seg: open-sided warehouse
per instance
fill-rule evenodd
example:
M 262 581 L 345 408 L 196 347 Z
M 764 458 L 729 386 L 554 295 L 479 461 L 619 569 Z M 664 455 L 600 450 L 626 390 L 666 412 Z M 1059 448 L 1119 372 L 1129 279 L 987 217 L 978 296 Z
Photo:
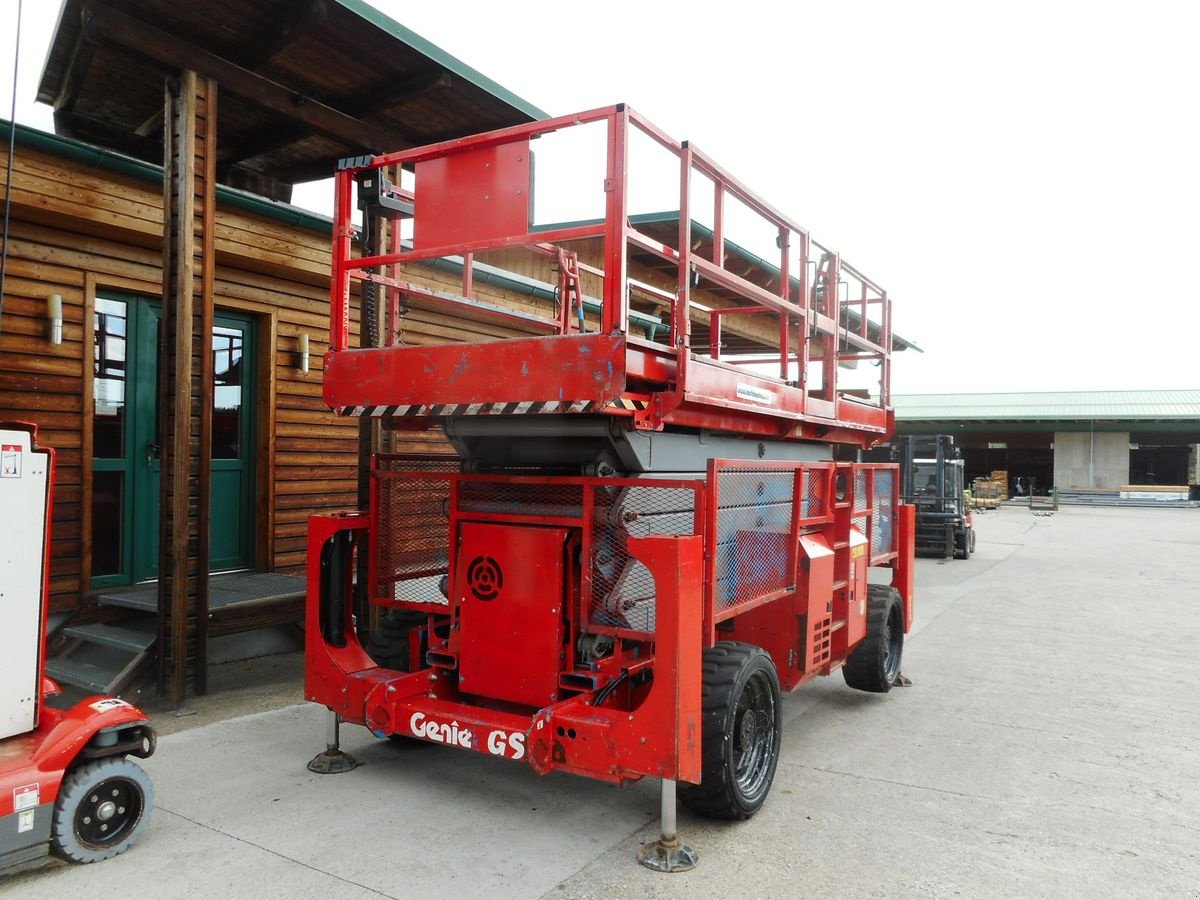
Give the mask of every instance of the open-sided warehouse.
M 999 470 L 1007 472 L 1009 495 L 1045 494 L 1052 489 L 1114 492 L 1127 485 L 1200 485 L 1200 390 L 1165 390 L 1161 391 L 1118 391 L 899 395 L 895 397 L 897 434 L 950 433 L 964 452 L 967 481 Z

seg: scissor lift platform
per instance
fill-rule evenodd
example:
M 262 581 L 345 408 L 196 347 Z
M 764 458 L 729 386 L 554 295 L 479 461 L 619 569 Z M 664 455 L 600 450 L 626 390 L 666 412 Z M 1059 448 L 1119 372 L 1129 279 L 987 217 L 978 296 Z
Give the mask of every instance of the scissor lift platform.
M 333 260 L 331 349 L 325 365 L 324 398 L 339 414 L 387 417 L 407 429 L 447 416 L 601 414 L 626 419 L 633 429 L 699 428 L 781 439 L 872 445 L 890 431 L 891 308 L 887 293 L 684 141 L 679 143 L 621 104 L 389 155 L 346 160 L 337 174 Z M 531 200 L 536 188 L 532 141 L 549 134 L 598 123 L 606 129 L 606 169 L 592 174 L 604 184 L 605 214 L 600 220 L 560 225 L 535 225 Z M 558 279 L 555 305 L 543 315 L 478 301 L 474 291 L 475 256 L 519 251 L 543 257 Z M 636 134 L 676 158 L 680 208 L 664 217 L 630 216 L 629 145 Z M 413 304 L 494 326 L 500 340 L 413 346 L 400 342 L 403 314 Z M 388 319 L 383 346 L 350 349 L 350 292 L 354 281 L 381 295 Z M 767 260 L 743 250 L 725 237 L 726 205 L 733 205 L 758 228 L 774 234 L 779 257 Z M 354 186 L 369 218 L 412 219 L 410 239 L 399 225 L 390 229 L 386 250 L 370 239 L 359 257 L 352 254 Z M 461 258 L 461 292 L 430 290 L 407 279 L 408 264 Z M 839 386 L 839 371 L 858 367 L 878 374 L 872 389 Z M 644 337 L 629 320 L 650 310 L 660 314 L 665 327 Z M 699 184 L 712 228 L 694 222 Z

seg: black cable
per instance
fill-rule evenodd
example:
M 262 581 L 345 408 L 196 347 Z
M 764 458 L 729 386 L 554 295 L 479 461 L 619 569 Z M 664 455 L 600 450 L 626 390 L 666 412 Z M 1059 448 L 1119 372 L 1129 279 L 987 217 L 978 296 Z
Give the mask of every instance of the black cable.
M 628 678 L 630 673 L 628 669 L 622 669 L 621 673 L 614 679 L 607 684 L 598 692 L 594 696 L 592 705 L 597 707 L 603 704 L 619 685 Z
M 3 307 L 5 298 L 6 278 L 11 211 L 16 127 L 15 118 L 19 59 L 20 35 L 23 1 L 17 0 L 17 18 L 13 64 L 13 81 L 10 113 L 5 202 L 3 216 L 3 239 L 0 248 L 0 330 L 2 330 Z

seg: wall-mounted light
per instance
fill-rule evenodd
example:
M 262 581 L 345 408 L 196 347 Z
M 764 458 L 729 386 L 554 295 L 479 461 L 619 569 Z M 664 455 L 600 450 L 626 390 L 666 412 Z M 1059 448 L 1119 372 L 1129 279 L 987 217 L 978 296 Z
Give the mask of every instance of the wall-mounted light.
M 63 297 L 56 293 L 48 296 L 47 315 L 49 326 L 49 337 L 51 345 L 61 345 L 63 336 Z
M 304 373 L 309 372 L 310 361 L 309 336 L 306 332 L 299 335 L 298 345 L 299 359 L 299 370 Z

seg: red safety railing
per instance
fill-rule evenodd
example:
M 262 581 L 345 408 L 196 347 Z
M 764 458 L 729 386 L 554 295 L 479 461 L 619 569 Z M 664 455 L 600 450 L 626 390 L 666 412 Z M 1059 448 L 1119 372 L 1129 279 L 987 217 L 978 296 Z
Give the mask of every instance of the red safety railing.
M 633 416 L 649 427 L 677 425 L 871 444 L 890 429 L 891 304 L 887 292 L 688 143 L 676 141 L 625 106 L 614 106 L 361 160 L 337 172 L 331 303 L 331 364 L 327 368 L 326 401 L 344 414 L 401 416 L 461 414 L 466 406 L 557 398 L 566 404 L 556 412 L 597 411 Z M 510 360 L 491 344 L 472 344 L 466 354 L 398 356 L 376 365 L 337 365 L 336 357 L 349 351 L 351 284 L 369 282 L 384 293 L 388 335 L 397 335 L 405 309 L 413 302 L 495 325 L 511 338 L 608 336 L 619 343 L 584 342 L 558 347 L 547 359 L 563 363 L 592 353 L 596 369 L 612 363 L 613 377 L 591 391 L 588 376 L 541 386 L 532 378 L 507 380 Z M 603 219 L 535 228 L 530 210 L 534 184 L 530 142 L 540 136 L 598 123 L 606 127 Z M 557 271 L 554 305 L 544 314 L 477 299 L 477 254 L 516 248 L 546 257 Z M 629 215 L 629 143 L 634 133 L 646 136 L 678 161 L 679 197 L 676 233 L 666 240 Z M 412 240 L 393 227 L 386 252 L 355 258 L 351 217 L 355 183 L 366 172 L 412 172 L 412 189 L 391 188 L 392 200 L 412 204 Z M 776 235 L 777 259 L 763 259 L 739 247 L 727 235 L 730 203 Z M 420 285 L 404 275 L 407 266 L 449 258 L 461 259 L 461 294 Z M 631 326 L 631 295 L 663 309 L 662 339 L 637 337 Z M 643 261 L 674 270 L 674 289 L 630 275 L 631 264 Z M 841 371 L 875 363 L 879 377 L 867 388 L 840 385 Z M 470 373 L 450 391 L 443 366 L 490 373 L 474 382 Z M 693 219 L 711 183 L 711 230 Z M 590 261 L 578 258 L 584 240 L 601 245 Z M 730 351 L 725 337 L 740 328 L 739 350 Z M 584 281 L 600 285 L 599 298 L 585 297 Z M 771 322 L 745 339 L 746 322 Z M 379 351 L 398 354 L 417 349 L 394 344 Z

